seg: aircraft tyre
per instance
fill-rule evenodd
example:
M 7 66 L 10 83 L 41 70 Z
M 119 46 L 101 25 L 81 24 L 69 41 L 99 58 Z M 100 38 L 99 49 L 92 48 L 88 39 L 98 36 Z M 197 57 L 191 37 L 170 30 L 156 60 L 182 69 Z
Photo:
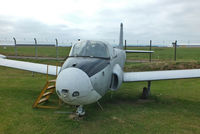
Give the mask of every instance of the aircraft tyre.
M 141 99 L 147 99 L 149 95 L 149 91 L 147 87 L 144 87 L 143 90 L 142 94 Z
M 82 105 L 78 106 L 78 107 L 76 111 L 76 115 L 80 117 L 85 115 L 85 110 L 84 110 Z

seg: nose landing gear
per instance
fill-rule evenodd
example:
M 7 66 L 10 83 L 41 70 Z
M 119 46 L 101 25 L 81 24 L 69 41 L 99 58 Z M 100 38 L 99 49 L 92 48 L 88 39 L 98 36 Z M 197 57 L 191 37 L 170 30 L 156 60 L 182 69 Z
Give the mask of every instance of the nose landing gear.
M 76 115 L 80 117 L 80 116 L 84 116 L 85 114 L 85 110 L 84 110 L 82 105 L 81 105 L 79 106 L 78 106 L 76 111 Z

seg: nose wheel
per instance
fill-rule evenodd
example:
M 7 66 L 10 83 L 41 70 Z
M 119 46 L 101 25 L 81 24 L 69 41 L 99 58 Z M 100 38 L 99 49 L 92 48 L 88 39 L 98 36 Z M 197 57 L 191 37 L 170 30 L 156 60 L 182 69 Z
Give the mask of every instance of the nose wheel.
M 84 116 L 85 114 L 85 110 L 84 110 L 82 105 L 81 105 L 77 107 L 76 114 L 78 116 Z

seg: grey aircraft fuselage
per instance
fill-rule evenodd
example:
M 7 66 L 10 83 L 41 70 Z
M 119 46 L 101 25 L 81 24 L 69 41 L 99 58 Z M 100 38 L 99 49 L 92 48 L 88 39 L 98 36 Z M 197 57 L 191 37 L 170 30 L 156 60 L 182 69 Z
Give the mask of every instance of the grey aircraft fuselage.
M 64 63 L 58 75 L 56 83 L 56 91 L 60 99 L 61 99 L 66 103 L 73 105 L 84 105 L 96 102 L 97 101 L 110 89 L 111 90 L 117 90 L 120 86 L 123 80 L 123 69 L 125 62 L 126 58 L 126 54 L 124 50 L 120 48 L 115 48 L 110 45 L 106 43 L 101 42 L 99 42 L 104 44 L 107 50 L 109 57 L 109 58 L 81 56 L 70 56 L 74 48 L 72 47 L 68 58 Z

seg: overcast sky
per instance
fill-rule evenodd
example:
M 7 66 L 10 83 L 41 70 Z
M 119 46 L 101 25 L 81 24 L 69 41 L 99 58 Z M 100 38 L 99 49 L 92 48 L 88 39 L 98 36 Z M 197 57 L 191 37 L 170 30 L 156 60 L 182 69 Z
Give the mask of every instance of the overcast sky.
M 118 40 L 119 34 L 119 26 L 122 21 L 124 25 L 124 29 L 125 39 L 130 42 L 134 40 L 172 40 L 176 39 L 181 40 L 198 40 L 200 36 L 200 0 L 0 0 L 0 38 L 10 38 L 14 37 L 19 38 L 42 38 L 53 39 L 58 38 L 68 40 L 74 40 L 79 38 L 84 39 L 111 40 Z

